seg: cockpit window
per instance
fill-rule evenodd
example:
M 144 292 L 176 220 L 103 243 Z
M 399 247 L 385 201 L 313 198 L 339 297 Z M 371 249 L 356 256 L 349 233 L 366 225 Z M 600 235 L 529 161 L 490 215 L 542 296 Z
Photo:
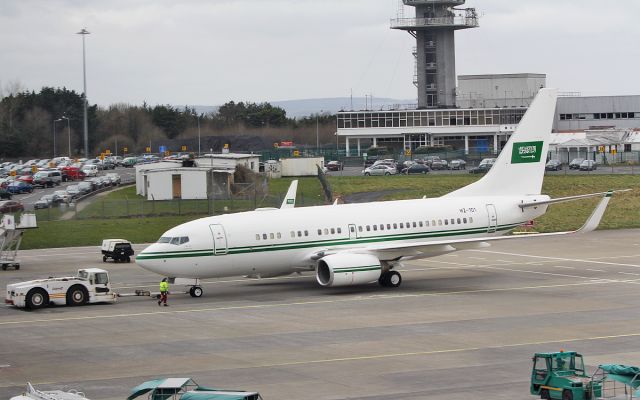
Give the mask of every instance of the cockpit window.
M 189 237 L 181 237 L 180 240 L 180 244 L 183 244 L 189 242 Z
M 172 239 L 173 238 L 167 237 L 162 237 L 156 242 L 159 243 L 170 243 Z
M 180 243 L 180 237 L 174 237 L 173 239 L 172 237 L 170 244 L 175 245 L 179 245 Z

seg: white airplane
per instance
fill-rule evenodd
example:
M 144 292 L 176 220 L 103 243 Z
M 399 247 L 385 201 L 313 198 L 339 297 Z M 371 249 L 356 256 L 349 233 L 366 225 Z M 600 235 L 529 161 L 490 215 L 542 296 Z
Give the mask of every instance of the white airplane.
M 189 293 L 194 297 L 200 297 L 203 292 L 199 283 L 202 278 L 245 276 L 262 278 L 280 276 L 303 271 L 315 271 L 318 284 L 325 287 L 354 285 L 378 282 L 381 286 L 398 287 L 402 280 L 398 268 L 404 260 L 427 258 L 459 250 L 487 247 L 493 240 L 521 240 L 525 238 L 593 231 L 598 225 L 613 191 L 553 199 L 541 192 L 552 122 L 556 104 L 557 90 L 541 89 L 490 171 L 478 181 L 439 198 L 348 204 L 295 208 L 295 181 L 280 209 L 258 209 L 254 211 L 201 218 L 170 229 L 137 256 L 136 263 L 146 269 L 167 277 L 194 279 Z M 604 197 L 583 227 L 577 231 L 519 236 L 504 236 L 509 231 L 544 214 L 549 204 L 597 196 Z

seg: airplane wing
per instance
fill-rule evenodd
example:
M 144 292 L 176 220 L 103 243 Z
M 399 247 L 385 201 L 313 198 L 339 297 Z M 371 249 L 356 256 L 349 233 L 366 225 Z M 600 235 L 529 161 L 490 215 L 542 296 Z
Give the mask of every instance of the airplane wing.
M 346 252 L 351 253 L 363 253 L 375 255 L 381 260 L 415 259 L 429 257 L 447 253 L 457 250 L 465 250 L 489 247 L 491 242 L 518 239 L 527 239 L 537 237 L 562 236 L 563 235 L 588 233 L 596 229 L 600 222 L 612 195 L 613 191 L 601 193 L 603 197 L 583 226 L 579 230 L 549 233 L 503 236 L 468 238 L 456 238 L 428 241 L 405 243 L 382 242 L 349 249 L 337 249 L 333 251 L 320 251 L 313 255 L 311 259 L 318 259 L 330 254 Z

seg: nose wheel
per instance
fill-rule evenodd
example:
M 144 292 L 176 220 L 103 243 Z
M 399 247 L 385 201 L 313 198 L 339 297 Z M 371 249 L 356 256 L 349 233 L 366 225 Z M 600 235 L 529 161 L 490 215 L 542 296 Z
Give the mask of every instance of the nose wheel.
M 191 297 L 198 298 L 202 296 L 203 294 L 203 289 L 199 286 L 194 286 L 190 288 L 189 293 Z

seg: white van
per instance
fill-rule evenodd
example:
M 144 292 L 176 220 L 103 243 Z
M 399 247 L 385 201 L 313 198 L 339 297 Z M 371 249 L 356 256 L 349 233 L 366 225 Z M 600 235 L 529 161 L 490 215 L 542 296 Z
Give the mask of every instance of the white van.
M 94 164 L 87 164 L 82 167 L 81 171 L 85 173 L 85 175 L 89 177 L 93 177 L 97 176 L 99 169 L 98 171 L 98 166 Z

